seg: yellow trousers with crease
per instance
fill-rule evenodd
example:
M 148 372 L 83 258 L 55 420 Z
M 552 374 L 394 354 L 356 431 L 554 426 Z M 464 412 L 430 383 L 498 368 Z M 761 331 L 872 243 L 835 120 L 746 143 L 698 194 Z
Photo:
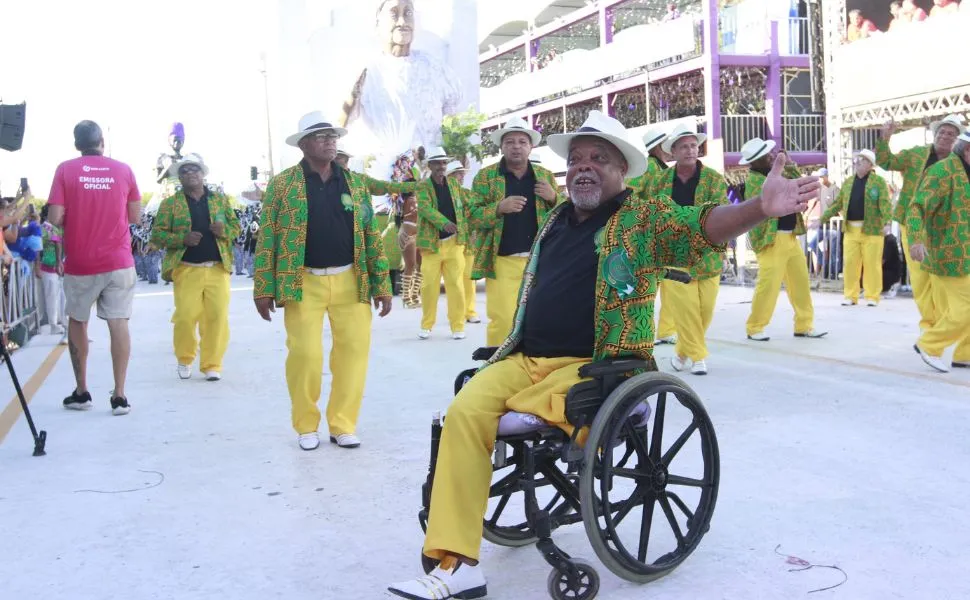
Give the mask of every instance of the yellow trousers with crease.
M 807 333 L 813 329 L 814 311 L 811 296 L 806 257 L 794 234 L 790 232 L 778 232 L 772 245 L 757 255 L 759 270 L 753 298 L 751 312 L 746 324 L 747 335 L 761 334 L 770 322 L 775 308 L 782 284 L 784 283 L 789 300 L 794 310 L 794 333 Z
M 662 339 L 671 337 L 676 335 L 677 331 L 674 319 L 674 308 L 670 306 L 671 300 L 671 293 L 668 289 L 672 286 L 677 286 L 682 284 L 664 279 L 660 284 L 659 294 L 661 302 L 660 303 L 659 320 L 657 330 L 656 339 Z
M 221 372 L 223 359 L 227 349 L 230 335 L 229 323 L 230 275 L 221 265 L 209 266 L 196 266 L 183 263 L 174 269 L 172 277 L 175 309 L 172 317 L 174 353 L 180 365 L 193 365 L 198 351 L 200 362 L 200 371 L 205 372 L 212 371 Z M 200 334 L 196 338 L 196 329 Z
M 421 329 L 431 330 L 435 324 L 442 277 L 443 276 L 447 303 L 447 315 L 452 332 L 463 332 L 465 327 L 465 287 L 462 280 L 465 274 L 465 263 L 464 246 L 457 244 L 455 236 L 440 241 L 438 252 L 421 251 L 421 272 L 423 279 L 421 292 L 422 312 Z
M 933 327 L 939 317 L 941 311 L 935 302 L 936 296 L 933 292 L 933 280 L 931 274 L 923 270 L 920 262 L 914 261 L 911 256 L 907 228 L 900 223 L 901 240 L 906 260 L 906 265 L 914 299 L 920 313 L 921 317 L 919 326 L 921 330 L 927 330 Z
M 321 416 L 317 404 L 321 393 L 323 366 L 323 334 L 324 318 L 328 316 L 333 344 L 330 355 L 331 388 L 326 412 L 330 435 L 354 434 L 362 401 L 368 367 L 371 333 L 372 312 L 370 304 L 358 302 L 355 272 L 351 269 L 335 275 L 318 276 L 305 272 L 303 276 L 303 299 L 299 302 L 288 302 L 284 308 L 284 323 L 287 335 L 286 379 L 292 406 L 292 424 L 298 434 L 318 432 Z
M 495 279 L 486 279 L 486 310 L 489 321 L 486 330 L 486 346 L 498 346 L 502 344 L 512 331 L 514 317 L 517 306 L 518 295 L 528 261 L 528 257 L 500 256 L 495 256 Z
M 709 354 L 706 344 L 706 333 L 712 321 L 721 278 L 715 277 L 692 281 L 688 284 L 672 282 L 665 291 L 665 301 L 669 303 L 678 336 L 675 351 L 679 356 L 696 362 L 706 359 Z
M 465 300 L 466 304 L 465 314 L 466 320 L 469 319 L 477 318 L 476 299 L 476 282 L 471 278 L 474 264 L 474 254 L 470 249 L 466 247 L 464 255 L 465 261 L 465 267 L 463 276 Z
M 948 277 L 931 274 L 931 286 L 935 295 L 934 302 L 940 312 L 940 316 L 934 326 L 923 332 L 919 340 L 919 345 L 928 355 L 940 357 L 949 346 L 957 345 L 951 361 L 962 363 L 970 363 L 970 276 Z
M 482 536 L 482 529 L 493 471 L 491 459 L 500 417 L 510 411 L 533 414 L 572 433 L 573 427 L 567 423 L 564 412 L 566 394 L 572 386 L 582 381 L 578 374 L 578 368 L 590 360 L 579 358 L 528 358 L 521 354 L 514 354 L 478 372 L 463 388 L 447 410 L 437 461 L 427 532 L 423 551 L 429 557 L 441 559 L 447 552 L 478 560 Z
M 844 298 L 857 302 L 860 295 L 860 277 L 866 300 L 872 302 L 879 303 L 883 286 L 883 277 L 882 262 L 885 241 L 883 236 L 863 235 L 861 226 L 853 225 L 847 222 L 845 226 L 844 251 Z

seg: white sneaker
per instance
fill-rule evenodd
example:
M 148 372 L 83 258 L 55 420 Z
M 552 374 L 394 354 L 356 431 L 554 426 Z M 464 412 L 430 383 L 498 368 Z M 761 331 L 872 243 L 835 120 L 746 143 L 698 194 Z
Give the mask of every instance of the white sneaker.
M 708 373 L 705 360 L 701 360 L 696 362 L 695 362 L 691 368 L 691 373 L 695 375 L 705 375 Z
M 466 335 L 465 332 L 461 331 L 463 332 L 453 332 L 452 336 L 454 340 L 460 340 L 465 339 Z
M 750 334 L 746 337 L 750 340 L 762 342 L 770 341 L 770 337 L 763 332 L 757 332 L 759 333 Z
M 186 380 L 191 378 L 192 374 L 192 365 L 183 365 L 179 364 L 177 368 L 177 372 L 180 379 Z
M 481 323 L 481 319 L 477 316 L 471 316 L 473 317 L 469 317 L 466 319 L 466 323 L 477 324 Z
M 867 302 L 867 306 L 870 307 L 876 307 L 878 306 L 878 302 L 870 300 L 868 301 Z
M 319 447 L 320 442 L 318 433 L 314 432 L 315 433 L 300 434 L 298 438 L 298 442 L 301 448 L 306 451 L 314 450 Z
M 429 574 L 410 581 L 392 584 L 387 590 L 396 596 L 413 600 L 447 600 L 452 598 L 464 600 L 469 600 L 486 597 L 487 593 L 486 581 L 480 566 L 472 566 L 460 563 L 449 572 L 437 567 Z
M 942 357 L 935 357 L 928 354 L 917 345 L 919 344 L 914 344 L 914 349 L 921 357 L 926 364 L 932 368 L 942 373 L 946 373 L 949 372 L 949 368 L 946 364 Z
M 419 340 L 420 339 L 425 340 L 431 337 L 431 330 L 423 329 L 418 333 Z
M 361 443 L 359 438 L 353 434 L 340 434 L 336 436 L 330 436 L 330 442 L 344 448 L 355 448 L 359 447 Z
M 842 306 L 853 306 L 857 304 L 857 301 L 853 300 L 849 298 L 845 298 L 841 303 Z
M 206 371 L 205 374 L 206 380 L 211 382 L 214 381 L 219 381 L 221 378 L 221 374 L 217 371 Z
M 655 345 L 664 345 L 668 344 L 672 345 L 676 345 L 677 341 L 677 335 L 676 334 L 669 336 L 660 338 L 655 341 Z
M 671 364 L 676 371 L 682 371 L 689 367 L 690 363 L 690 359 L 681 359 L 678 355 L 674 355 L 671 360 Z

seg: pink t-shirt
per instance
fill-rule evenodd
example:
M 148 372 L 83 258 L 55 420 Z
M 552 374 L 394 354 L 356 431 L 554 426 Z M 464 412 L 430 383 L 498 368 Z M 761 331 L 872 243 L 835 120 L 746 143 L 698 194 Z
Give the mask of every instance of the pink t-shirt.
M 61 163 L 56 170 L 48 200 L 48 204 L 64 206 L 63 237 L 66 275 L 91 275 L 109 272 L 134 266 L 128 217 L 128 203 L 141 203 L 141 198 L 133 172 L 128 165 L 110 158 L 92 155 L 81 157 Z

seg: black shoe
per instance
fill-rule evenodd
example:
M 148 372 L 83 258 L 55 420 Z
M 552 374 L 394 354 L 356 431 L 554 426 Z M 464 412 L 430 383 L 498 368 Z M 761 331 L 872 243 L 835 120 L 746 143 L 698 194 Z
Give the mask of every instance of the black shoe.
M 126 415 L 130 412 L 131 408 L 126 398 L 120 397 L 112 397 L 111 400 L 112 414 L 116 416 Z
M 79 410 L 89 410 L 93 404 L 90 393 L 87 391 L 79 395 L 75 389 L 70 396 L 64 399 L 63 405 L 66 409 Z
M 970 368 L 970 362 L 957 361 L 953 361 L 951 365 L 953 369 L 954 368 Z

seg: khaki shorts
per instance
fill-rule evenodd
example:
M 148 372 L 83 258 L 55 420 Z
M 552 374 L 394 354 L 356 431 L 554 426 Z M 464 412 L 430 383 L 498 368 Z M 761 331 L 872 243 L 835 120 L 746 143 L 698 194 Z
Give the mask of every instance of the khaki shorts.
M 90 319 L 91 306 L 97 303 L 97 316 L 103 320 L 129 319 L 131 315 L 137 273 L 133 267 L 110 272 L 83 276 L 65 275 L 63 284 L 66 298 L 66 312 L 70 319 L 80 322 L 86 322 Z

